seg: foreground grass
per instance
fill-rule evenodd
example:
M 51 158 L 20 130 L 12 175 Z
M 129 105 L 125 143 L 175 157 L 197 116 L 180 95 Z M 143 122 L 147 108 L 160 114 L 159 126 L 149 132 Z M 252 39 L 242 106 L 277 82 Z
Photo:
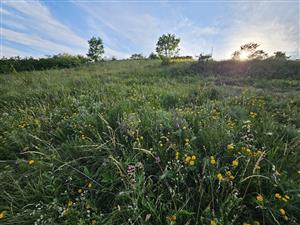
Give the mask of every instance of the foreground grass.
M 271 80 L 231 77 L 204 76 L 187 73 L 190 63 L 181 63 L 165 67 L 160 66 L 158 61 L 117 61 L 68 70 L 58 70 L 4 75 L 0 76 L 0 188 L 0 224 L 7 224 L 171 224 L 300 224 L 300 175 L 299 132 L 300 80 Z

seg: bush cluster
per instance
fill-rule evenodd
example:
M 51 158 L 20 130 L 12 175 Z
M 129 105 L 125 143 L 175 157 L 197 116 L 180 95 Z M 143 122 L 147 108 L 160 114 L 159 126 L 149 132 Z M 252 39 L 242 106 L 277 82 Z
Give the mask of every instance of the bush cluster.
M 22 58 L 18 57 L 4 58 L 0 59 L 0 73 L 1 73 L 19 72 L 24 71 L 43 70 L 57 68 L 69 68 L 78 66 L 84 64 L 88 62 L 88 59 L 82 56 L 78 55 L 79 56 L 74 56 L 67 54 L 60 54 L 45 58 Z
M 285 77 L 294 78 L 300 78 L 300 61 L 294 60 L 281 60 L 269 58 L 265 60 L 255 60 L 239 61 L 235 60 L 213 61 L 214 60 L 206 61 L 200 61 L 192 65 L 191 67 L 193 71 L 199 73 L 209 75 L 209 74 L 228 75 L 249 76 L 254 77 L 277 78 Z

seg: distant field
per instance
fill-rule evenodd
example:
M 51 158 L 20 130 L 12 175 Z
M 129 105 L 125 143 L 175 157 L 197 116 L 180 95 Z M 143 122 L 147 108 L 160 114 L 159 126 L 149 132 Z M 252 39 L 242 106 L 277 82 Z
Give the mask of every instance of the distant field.
M 300 224 L 300 77 L 285 79 L 271 79 L 234 76 L 203 75 L 190 70 L 192 62 L 179 62 L 162 67 L 159 60 L 108 61 L 72 69 L 4 74 L 0 76 L 0 224 L 52 224 L 163 225 L 167 224 L 188 225 L 216 225 Z

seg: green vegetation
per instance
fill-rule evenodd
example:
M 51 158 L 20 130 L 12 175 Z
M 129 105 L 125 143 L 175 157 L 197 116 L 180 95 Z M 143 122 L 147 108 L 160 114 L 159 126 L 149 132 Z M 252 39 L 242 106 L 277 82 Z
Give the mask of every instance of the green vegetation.
M 88 41 L 89 47 L 88 53 L 87 55 L 90 60 L 94 62 L 97 62 L 101 60 L 103 56 L 104 52 L 104 47 L 102 39 L 99 37 L 93 37 Z
M 177 55 L 180 49 L 179 48 L 180 39 L 178 38 L 176 38 L 175 34 L 171 34 L 167 33 L 169 34 L 165 34 L 160 37 L 156 45 L 156 51 L 160 57 L 168 58 L 173 57 Z
M 4 74 L 0 75 L 0 188 L 0 224 L 62 224 L 170 225 L 199 224 L 216 225 L 300 224 L 300 129 L 300 76 L 280 76 L 271 80 L 265 72 L 258 76 L 245 76 L 203 73 L 194 62 L 183 62 L 162 66 L 160 60 L 124 60 L 98 63 L 67 69 Z
M 37 59 L 38 58 L 22 58 L 18 57 L 4 58 L 0 59 L 0 74 L 3 73 L 7 73 L 27 71 L 42 70 L 52 69 L 56 68 L 56 69 L 76 67 L 87 63 L 88 59 L 80 55 L 76 56 L 74 56 L 67 54 L 60 54 L 49 57 Z
M 268 54 L 266 53 L 262 50 L 258 50 L 256 49 L 260 46 L 259 44 L 250 42 L 241 46 L 240 45 L 240 50 L 236 51 L 232 54 L 233 58 L 233 60 L 247 60 L 245 59 L 252 60 L 262 60 L 268 58 Z M 285 55 L 286 54 L 282 52 L 275 52 L 275 57 L 279 53 L 281 59 L 286 59 L 286 58 L 281 56 Z
M 142 54 L 138 53 L 134 54 L 132 54 L 130 58 L 130 59 L 134 60 L 138 60 L 145 59 L 145 58 Z

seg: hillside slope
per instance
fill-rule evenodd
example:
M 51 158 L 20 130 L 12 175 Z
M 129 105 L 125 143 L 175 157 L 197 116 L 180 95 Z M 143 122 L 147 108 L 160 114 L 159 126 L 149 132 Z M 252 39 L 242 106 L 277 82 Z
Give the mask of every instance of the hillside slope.
M 232 76 L 205 76 L 189 71 L 191 63 L 178 63 L 168 66 L 161 66 L 159 61 L 154 60 L 136 61 L 112 61 L 71 69 L 0 75 L 0 185 L 2 192 L 0 196 L 0 224 L 149 224 L 157 225 L 172 224 L 296 224 L 300 224 L 300 156 L 299 152 L 300 122 L 300 81 L 291 79 L 269 79 Z

